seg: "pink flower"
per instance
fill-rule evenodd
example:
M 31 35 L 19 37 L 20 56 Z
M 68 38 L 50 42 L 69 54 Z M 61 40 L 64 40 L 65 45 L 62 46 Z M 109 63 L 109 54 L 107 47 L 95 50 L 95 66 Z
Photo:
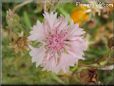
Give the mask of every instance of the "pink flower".
M 56 73 L 63 72 L 69 72 L 69 67 L 76 65 L 79 59 L 85 59 L 83 58 L 84 50 L 88 49 L 87 48 L 87 44 L 83 37 L 84 32 L 85 33 L 76 23 L 75 25 L 72 21 L 69 25 L 68 22 L 65 18 L 61 16 L 57 18 L 57 13 L 52 13 L 54 12 L 49 13 L 45 12 L 44 15 L 44 21 L 42 24 L 39 20 L 36 25 L 34 25 L 31 32 L 30 31 L 30 36 L 27 38 L 31 41 L 37 41 L 43 44 L 39 47 L 37 48 L 33 48 L 35 47 L 30 46 L 31 52 L 30 50 L 30 54 L 32 58 L 32 62 L 35 62 L 37 67 L 38 66 L 43 67 L 44 70 L 52 71 Z

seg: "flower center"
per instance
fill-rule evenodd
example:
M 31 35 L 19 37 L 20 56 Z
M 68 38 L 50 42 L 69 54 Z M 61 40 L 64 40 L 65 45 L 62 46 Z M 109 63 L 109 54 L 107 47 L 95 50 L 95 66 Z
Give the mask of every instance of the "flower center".
M 49 48 L 56 52 L 57 51 L 58 51 L 64 47 L 64 45 L 65 33 L 58 33 L 60 34 L 56 33 L 54 34 L 50 34 L 47 39 L 47 44 L 48 48 Z

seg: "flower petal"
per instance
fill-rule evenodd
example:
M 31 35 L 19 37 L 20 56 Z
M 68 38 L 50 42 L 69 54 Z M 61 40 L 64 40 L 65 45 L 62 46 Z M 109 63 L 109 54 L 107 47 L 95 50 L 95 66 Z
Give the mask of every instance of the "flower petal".
M 44 48 L 35 48 L 31 47 L 31 49 L 30 54 L 32 58 L 32 62 L 35 62 L 36 63 L 36 67 L 38 67 L 41 63 L 42 65 L 43 58 L 44 60 L 45 52 Z
M 43 14 L 45 19 L 45 22 L 46 20 L 49 25 L 50 29 L 53 29 L 54 24 L 57 19 L 57 13 L 55 13 L 51 12 L 50 14 L 46 12 Z
M 75 64 L 76 62 L 77 64 L 77 60 L 79 60 L 74 57 L 68 54 L 64 53 L 63 53 L 61 57 L 60 62 L 57 67 L 57 69 L 62 70 L 64 72 L 69 72 L 69 68 L 70 66 L 74 66 Z
M 39 40 L 40 40 L 40 41 L 44 39 L 44 29 L 42 28 L 44 28 L 42 23 L 39 22 L 41 21 L 37 21 L 37 24 L 33 26 L 31 33 L 30 31 L 31 35 L 27 38 L 32 41 Z

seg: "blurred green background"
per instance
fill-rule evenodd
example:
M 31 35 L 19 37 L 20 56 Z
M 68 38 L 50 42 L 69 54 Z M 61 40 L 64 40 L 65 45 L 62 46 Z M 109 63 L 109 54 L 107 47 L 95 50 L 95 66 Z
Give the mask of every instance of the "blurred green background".
M 80 81 L 77 76 L 79 74 L 75 73 L 75 74 L 71 76 L 67 76 L 63 75 L 62 76 L 54 74 L 55 73 L 43 71 L 42 72 L 41 68 L 36 68 L 35 63 L 34 65 L 31 61 L 31 57 L 29 56 L 29 52 L 24 51 L 24 53 L 20 52 L 16 53 L 14 51 L 10 46 L 10 45 L 12 42 L 12 41 L 9 36 L 10 28 L 8 28 L 8 26 L 6 16 L 7 15 L 6 11 L 9 11 L 7 10 L 12 9 L 20 3 L 2 3 L 2 22 L 3 26 L 2 33 L 3 31 L 2 48 L 2 54 L 3 52 L 2 61 L 2 83 L 5 84 L 82 84 L 84 83 Z M 84 22 L 81 26 L 87 33 L 87 38 L 91 44 L 90 45 L 88 49 L 85 53 L 85 57 L 86 59 L 84 63 L 89 64 L 104 60 L 103 61 L 107 58 L 107 44 L 109 39 L 113 34 L 113 24 L 112 20 L 114 19 L 113 14 L 114 16 L 114 10 L 109 10 L 110 12 L 108 15 L 106 12 L 102 12 L 101 15 L 102 16 L 98 16 L 96 12 L 94 16 L 90 14 L 90 18 L 89 20 Z M 27 37 L 31 28 L 36 22 L 38 20 L 43 21 L 43 17 L 42 12 L 43 14 L 42 4 L 40 3 L 30 3 L 16 10 L 16 14 L 19 16 L 20 20 L 20 23 L 22 26 L 20 30 L 18 26 L 17 26 L 14 28 L 12 28 L 15 34 L 20 33 L 22 32 L 20 31 L 26 32 L 24 33 L 25 37 Z M 112 70 L 97 70 L 98 81 L 99 81 L 103 84 L 114 84 L 114 69 Z M 70 15 L 74 7 L 75 8 L 76 7 L 75 3 L 61 3 L 63 4 L 53 5 L 48 4 L 49 8 L 50 7 L 52 6 L 52 10 L 54 9 L 58 12 L 59 16 L 61 14 L 65 16 L 66 16 Z M 111 61 L 107 64 L 114 64 L 114 55 L 112 55 L 109 61 Z

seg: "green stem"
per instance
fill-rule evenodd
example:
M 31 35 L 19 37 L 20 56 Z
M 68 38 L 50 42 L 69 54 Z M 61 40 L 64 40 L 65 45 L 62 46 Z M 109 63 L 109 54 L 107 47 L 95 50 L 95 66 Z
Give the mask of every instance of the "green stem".
M 63 80 L 62 80 L 56 75 L 52 73 L 52 77 L 58 82 L 61 84 L 65 84 Z

